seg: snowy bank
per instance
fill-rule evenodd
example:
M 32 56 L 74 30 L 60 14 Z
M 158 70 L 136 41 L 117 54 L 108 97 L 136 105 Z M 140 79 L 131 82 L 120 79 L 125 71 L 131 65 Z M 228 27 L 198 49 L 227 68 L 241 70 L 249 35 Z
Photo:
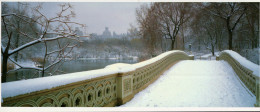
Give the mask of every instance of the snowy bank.
M 236 52 L 231 50 L 225 50 L 221 52 L 220 55 L 223 53 L 227 53 L 231 56 L 243 66 L 252 71 L 253 71 L 253 74 L 259 77 L 260 77 L 259 71 L 260 67 L 259 65 L 255 64 L 252 62 L 243 57 Z
M 42 90 L 49 89 L 60 86 L 72 83 L 91 79 L 104 76 L 109 75 L 120 73 L 123 73 L 133 71 L 138 68 L 148 65 L 157 61 L 171 54 L 176 52 L 185 54 L 185 52 L 177 50 L 173 51 L 169 51 L 162 54 L 158 56 L 148 60 L 135 64 L 122 64 L 122 63 L 110 65 L 102 69 L 88 71 L 72 73 L 68 74 L 53 76 L 48 77 L 44 77 L 32 79 L 17 81 L 12 82 L 2 83 L 2 98 L 6 98 L 24 94 Z

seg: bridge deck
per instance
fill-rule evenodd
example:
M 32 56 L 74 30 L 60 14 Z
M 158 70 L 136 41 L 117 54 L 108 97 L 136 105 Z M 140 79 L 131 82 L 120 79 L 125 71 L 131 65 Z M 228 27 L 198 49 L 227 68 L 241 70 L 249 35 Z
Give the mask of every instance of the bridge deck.
M 162 75 L 158 80 L 142 91 L 135 95 L 135 97 L 129 102 L 121 106 L 126 107 L 233 107 L 231 106 L 247 107 L 254 106 L 256 98 L 242 83 L 238 78 L 233 70 L 229 64 L 223 61 L 206 61 L 198 60 L 192 61 L 191 59 L 186 61 L 182 61 L 178 63 L 171 68 Z

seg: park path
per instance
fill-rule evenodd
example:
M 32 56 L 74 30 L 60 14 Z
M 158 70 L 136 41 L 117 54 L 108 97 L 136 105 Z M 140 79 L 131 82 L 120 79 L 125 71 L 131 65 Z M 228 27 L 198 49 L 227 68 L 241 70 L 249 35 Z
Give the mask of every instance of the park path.
M 205 60 L 186 60 L 180 62 L 176 64 L 167 71 L 158 79 L 154 83 L 150 85 L 145 89 L 137 94 L 135 96 L 132 100 L 121 106 L 124 107 L 250 107 L 254 106 L 255 101 L 255 97 L 243 84 L 239 79 L 236 74 L 228 63 L 224 61 L 219 61 L 213 60 L 209 61 Z

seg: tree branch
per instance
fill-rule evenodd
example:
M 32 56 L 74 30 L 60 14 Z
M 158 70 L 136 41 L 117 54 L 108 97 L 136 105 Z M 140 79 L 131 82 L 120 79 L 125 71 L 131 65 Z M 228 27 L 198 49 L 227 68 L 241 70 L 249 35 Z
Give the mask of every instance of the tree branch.
M 9 55 L 11 55 L 21 50 L 36 44 L 41 42 L 50 41 L 56 40 L 62 38 L 67 38 L 72 39 L 74 38 L 70 38 L 65 35 L 66 36 L 59 36 L 51 38 L 46 38 L 42 39 L 40 38 L 38 39 L 25 44 L 13 50 L 9 50 Z M 75 40 L 79 41 L 80 40 L 74 39 Z
M 233 31 L 238 23 L 239 23 L 240 19 L 242 18 L 245 13 L 246 8 L 245 7 L 244 11 L 239 17 L 236 21 L 233 27 L 231 28 L 232 30 Z
M 26 67 L 19 64 L 15 61 L 13 60 L 9 57 L 9 60 L 13 62 L 15 64 L 20 67 L 20 68 L 12 70 L 10 70 L 6 73 L 17 71 L 21 69 L 36 69 L 34 70 L 42 71 L 43 69 L 42 68 L 34 67 Z

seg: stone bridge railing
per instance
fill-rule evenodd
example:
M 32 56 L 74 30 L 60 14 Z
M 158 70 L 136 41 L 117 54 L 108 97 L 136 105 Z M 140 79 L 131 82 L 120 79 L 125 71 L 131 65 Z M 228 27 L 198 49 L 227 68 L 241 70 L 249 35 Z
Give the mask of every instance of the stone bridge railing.
M 256 97 L 256 102 L 255 106 L 259 107 L 260 105 L 260 82 L 259 65 L 257 65 L 247 60 L 243 57 L 241 56 L 237 53 L 233 51 L 229 50 L 224 50 L 226 51 L 221 52 L 219 56 L 218 55 L 217 60 L 224 60 L 228 62 L 232 67 L 233 69 L 236 73 L 240 79 L 246 86 Z
M 114 106 L 123 104 L 132 99 L 134 95 L 146 87 L 153 82 L 166 70 L 174 64 L 181 60 L 195 59 L 193 56 L 189 56 L 185 53 L 181 51 L 169 51 L 149 60 L 135 64 L 116 64 L 108 66 L 103 69 L 68 74 L 46 77 L 12 82 L 2 83 L 2 106 L 24 106 L 41 107 L 45 106 L 52 107 L 50 106 L 61 107 L 72 107 L 76 106 L 89 107 Z

